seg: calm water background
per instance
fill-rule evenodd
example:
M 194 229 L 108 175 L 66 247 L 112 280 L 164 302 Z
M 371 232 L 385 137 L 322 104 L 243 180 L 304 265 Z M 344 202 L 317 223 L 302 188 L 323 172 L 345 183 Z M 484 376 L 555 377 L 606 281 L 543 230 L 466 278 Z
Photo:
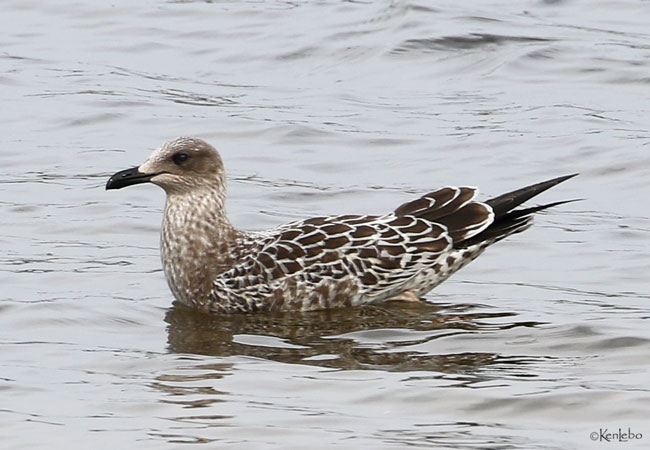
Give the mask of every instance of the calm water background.
M 369 448 L 629 448 L 650 446 L 650 282 L 650 147 L 650 1 L 387 1 L 365 2 L 201 1 L 79 2 L 0 1 L 0 248 L 0 442 L 7 449 L 134 448 Z M 561 174 L 581 172 L 580 176 L 546 194 L 540 201 L 585 198 L 540 216 L 534 228 L 495 247 L 428 296 L 429 303 L 306 314 L 209 317 L 174 306 L 159 265 L 158 234 L 164 195 L 152 185 L 105 193 L 104 185 L 110 173 L 141 163 L 163 140 L 180 135 L 202 136 L 220 148 L 229 172 L 229 212 L 238 227 L 257 229 L 316 214 L 387 211 L 418 194 L 446 184 L 479 185 L 487 196 Z M 643 435 L 632 442 L 592 442 L 589 433 L 620 428 Z

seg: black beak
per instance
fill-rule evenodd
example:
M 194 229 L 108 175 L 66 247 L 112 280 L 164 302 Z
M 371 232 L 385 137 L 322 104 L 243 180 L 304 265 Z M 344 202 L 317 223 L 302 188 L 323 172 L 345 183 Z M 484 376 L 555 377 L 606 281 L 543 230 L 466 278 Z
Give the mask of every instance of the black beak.
M 118 172 L 111 176 L 106 185 L 106 190 L 113 189 L 119 189 L 128 186 L 148 182 L 155 176 L 160 174 L 158 173 L 146 174 L 138 171 L 138 167 L 135 167 Z

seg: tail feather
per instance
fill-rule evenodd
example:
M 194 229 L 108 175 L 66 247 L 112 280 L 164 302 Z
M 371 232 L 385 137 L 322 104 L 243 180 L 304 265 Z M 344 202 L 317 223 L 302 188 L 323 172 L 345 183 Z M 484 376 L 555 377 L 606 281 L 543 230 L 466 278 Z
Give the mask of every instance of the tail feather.
M 533 223 L 533 217 L 529 215 L 505 220 L 503 220 L 498 223 L 494 223 L 485 230 L 469 239 L 461 242 L 457 247 L 466 248 L 476 244 L 485 243 L 491 244 L 499 241 L 513 234 L 521 232 L 529 228 Z
M 571 200 L 567 200 L 550 203 L 533 207 L 523 209 L 519 209 L 511 211 L 501 217 L 501 219 L 512 219 L 530 215 L 547 209 L 553 207 L 558 206 L 564 204 L 580 201 L 580 199 L 573 199 Z

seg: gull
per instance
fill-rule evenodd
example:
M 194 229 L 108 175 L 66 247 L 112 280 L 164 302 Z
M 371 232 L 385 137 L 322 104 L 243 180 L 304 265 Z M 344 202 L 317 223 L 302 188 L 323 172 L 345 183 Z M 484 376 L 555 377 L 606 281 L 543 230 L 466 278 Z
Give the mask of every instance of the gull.
M 161 256 L 163 269 L 170 289 L 177 301 L 204 312 L 221 314 L 272 311 L 301 311 L 348 307 L 394 300 L 419 301 L 424 295 L 477 257 L 491 244 L 531 227 L 533 213 L 568 202 L 562 201 L 525 208 L 517 208 L 523 203 L 540 193 L 576 175 L 571 174 L 528 186 L 484 201 L 475 200 L 478 190 L 474 187 L 443 187 L 401 205 L 391 212 L 377 215 L 340 215 L 316 217 L 287 223 L 266 231 L 244 231 L 232 225 L 225 212 L 226 176 L 223 162 L 216 149 L 200 138 L 182 137 L 168 141 L 154 152 L 142 165 L 115 173 L 107 182 L 106 189 L 116 189 L 147 182 L 160 186 L 167 193 L 161 232 Z

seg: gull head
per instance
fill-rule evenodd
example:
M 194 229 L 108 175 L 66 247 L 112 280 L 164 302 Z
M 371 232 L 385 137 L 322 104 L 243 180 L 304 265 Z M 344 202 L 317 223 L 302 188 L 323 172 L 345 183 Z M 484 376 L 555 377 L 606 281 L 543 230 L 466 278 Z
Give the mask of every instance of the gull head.
M 118 189 L 128 186 L 148 182 L 161 186 L 169 194 L 189 194 L 206 189 L 223 191 L 225 184 L 225 173 L 223 163 L 220 156 L 214 147 L 201 139 L 188 137 L 180 137 L 169 141 L 153 152 L 149 158 L 140 166 L 120 171 L 111 176 L 106 185 L 106 189 Z

